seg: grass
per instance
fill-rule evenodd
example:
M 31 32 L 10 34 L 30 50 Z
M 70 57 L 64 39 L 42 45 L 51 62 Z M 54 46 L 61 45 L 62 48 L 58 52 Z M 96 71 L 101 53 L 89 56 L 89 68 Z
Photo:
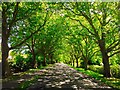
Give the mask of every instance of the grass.
M 120 79 L 114 78 L 103 78 L 105 79 L 105 83 L 108 84 L 108 85 L 114 87 L 112 88 L 120 89 Z
M 116 65 L 118 64 L 114 65 L 110 65 L 110 68 L 112 77 L 119 78 L 120 78 L 120 65 Z M 95 72 L 102 74 L 103 74 L 103 66 L 95 65 L 88 65 L 88 69 Z
M 109 86 L 114 87 L 112 88 L 120 90 L 120 79 L 116 78 L 112 78 L 114 77 L 110 78 L 106 78 L 102 75 L 104 74 L 99 74 L 99 73 L 89 70 L 85 70 L 82 68 L 76 68 L 70 65 L 68 65 L 78 71 L 83 73 L 96 79 L 97 80 L 98 80 L 105 83 Z

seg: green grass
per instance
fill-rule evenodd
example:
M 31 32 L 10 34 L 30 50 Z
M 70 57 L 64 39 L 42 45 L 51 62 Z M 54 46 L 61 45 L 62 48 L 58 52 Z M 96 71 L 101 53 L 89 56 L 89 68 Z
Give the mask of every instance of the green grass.
M 114 77 L 110 78 L 106 78 L 102 75 L 104 74 L 100 74 L 96 72 L 89 70 L 85 70 L 82 68 L 76 68 L 70 65 L 68 65 L 78 71 L 83 73 L 96 79 L 97 80 L 98 80 L 107 84 L 107 85 L 112 87 L 116 89 L 120 89 L 120 79 L 116 78 L 112 78 Z
M 120 78 L 120 65 L 110 65 L 110 68 L 112 77 L 119 78 Z M 88 65 L 88 69 L 95 72 L 102 74 L 103 74 L 103 66 L 95 65 Z
M 114 78 L 103 78 L 107 81 L 105 83 L 109 84 L 107 85 L 114 87 L 112 88 L 120 89 L 120 79 Z

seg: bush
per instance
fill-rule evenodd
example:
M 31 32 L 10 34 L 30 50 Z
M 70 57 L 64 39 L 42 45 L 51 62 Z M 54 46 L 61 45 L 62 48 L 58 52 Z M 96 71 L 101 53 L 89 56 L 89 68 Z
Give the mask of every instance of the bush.
M 94 71 L 98 73 L 103 74 L 103 67 L 98 65 L 92 65 L 88 66 L 88 69 Z
M 111 73 L 113 77 L 120 78 L 120 65 L 111 65 L 110 69 L 111 67 Z
M 111 74 L 113 77 L 120 78 L 120 65 L 112 65 L 110 66 L 111 72 Z M 88 69 L 94 71 L 98 73 L 103 74 L 103 66 L 95 65 L 92 65 L 88 66 Z
M 10 60 L 9 65 L 10 63 L 10 67 L 13 73 L 14 72 L 20 72 L 25 71 L 29 69 L 30 69 L 31 66 L 30 63 L 31 65 L 30 60 L 29 58 L 24 58 L 24 57 L 20 55 L 16 55 L 14 59 L 12 60 Z

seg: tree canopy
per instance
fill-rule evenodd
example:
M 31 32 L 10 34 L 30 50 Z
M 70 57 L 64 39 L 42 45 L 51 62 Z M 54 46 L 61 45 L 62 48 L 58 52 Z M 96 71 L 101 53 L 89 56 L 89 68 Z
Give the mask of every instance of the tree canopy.
M 119 13 L 120 7 L 119 2 L 57 2 L 52 3 L 48 2 L 13 2 L 9 3 L 5 2 L 2 5 L 2 55 L 3 73 L 2 71 L 3 76 L 9 75 L 11 71 L 11 67 L 17 68 L 22 67 L 18 70 L 23 70 L 29 66 L 28 68 L 36 68 L 42 65 L 44 66 L 51 63 L 59 62 L 63 62 L 78 67 L 84 67 L 87 71 L 89 65 L 103 65 L 104 69 L 103 73 L 105 77 L 111 77 L 110 70 L 110 65 L 115 64 L 120 64 L 120 29 L 119 24 L 120 20 Z M 12 60 L 8 60 L 8 56 L 12 56 Z M 21 62 L 20 67 L 17 63 Z

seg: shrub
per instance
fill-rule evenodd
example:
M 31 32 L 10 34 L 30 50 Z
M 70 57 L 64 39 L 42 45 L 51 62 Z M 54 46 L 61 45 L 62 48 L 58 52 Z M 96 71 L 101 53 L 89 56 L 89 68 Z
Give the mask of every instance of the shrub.
M 111 73 L 113 77 L 115 77 L 120 78 L 120 65 L 111 65 L 110 69 L 111 67 Z
M 14 59 L 12 60 L 10 60 L 9 65 L 10 63 L 10 67 L 13 73 L 14 72 L 19 72 L 28 70 L 31 66 L 30 63 L 31 65 L 30 60 L 29 58 L 24 58 L 24 57 L 20 55 L 16 55 Z
M 112 65 L 110 66 L 111 72 L 112 77 L 120 78 L 120 65 Z M 95 65 L 90 65 L 89 64 L 88 69 L 94 71 L 98 73 L 103 74 L 103 66 Z
M 103 74 L 103 67 L 98 65 L 92 65 L 88 66 L 88 69 L 94 71 L 98 73 Z

